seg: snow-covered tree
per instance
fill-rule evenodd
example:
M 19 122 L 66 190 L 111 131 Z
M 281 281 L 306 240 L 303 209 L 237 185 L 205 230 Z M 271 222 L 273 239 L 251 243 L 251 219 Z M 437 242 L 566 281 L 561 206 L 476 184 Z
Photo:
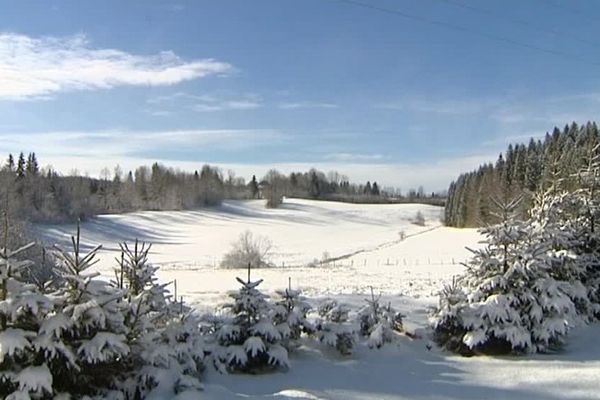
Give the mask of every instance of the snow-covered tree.
M 334 348 L 343 355 L 350 355 L 357 339 L 357 329 L 354 323 L 350 321 L 349 316 L 350 308 L 344 304 L 339 304 L 336 300 L 330 299 L 326 299 L 317 307 L 318 318 L 315 325 L 316 335 L 319 341 Z
M 22 278 L 25 269 L 32 264 L 26 260 L 19 260 L 19 255 L 31 248 L 33 242 L 14 251 L 5 246 L 8 241 L 5 237 L 5 245 L 0 251 L 0 397 L 9 400 L 49 397 L 53 392 L 53 378 L 47 363 L 52 360 L 54 347 L 44 342 L 42 335 L 51 326 L 48 322 L 44 323 L 52 308 L 52 302 L 50 298 L 38 292 L 35 285 L 25 283 Z M 5 236 L 8 231 L 5 223 Z
M 292 289 L 290 284 L 288 288 L 276 291 L 278 298 L 273 306 L 272 311 L 274 322 L 282 334 L 282 343 L 288 350 L 292 350 L 298 346 L 298 341 L 303 333 L 308 334 L 314 333 L 314 327 L 311 321 L 307 320 L 307 315 L 312 307 L 301 294 L 299 290 Z
M 586 253 L 583 247 L 589 230 L 583 214 L 584 204 L 581 194 L 577 192 L 558 191 L 551 188 L 545 192 L 537 194 L 535 198 L 535 204 L 530 213 L 531 217 L 528 223 L 530 230 L 530 241 L 537 243 L 546 250 L 545 259 L 550 276 L 559 282 L 563 291 L 574 303 L 578 312 L 584 319 L 591 314 L 591 308 L 588 291 L 583 283 L 587 277 L 589 256 L 594 254 Z
M 395 332 L 401 332 L 403 328 L 402 320 L 403 316 L 391 307 L 391 304 L 381 305 L 380 300 L 381 296 L 375 297 L 371 287 L 371 299 L 365 299 L 366 304 L 358 313 L 358 319 L 360 326 L 360 334 L 367 339 L 367 345 L 371 348 L 380 348 L 386 343 L 391 342 L 395 336 Z
M 39 340 L 48 348 L 52 343 L 57 357 L 50 367 L 54 380 L 53 385 L 56 391 L 69 393 L 75 396 L 87 394 L 96 394 L 108 389 L 113 385 L 116 377 L 125 373 L 125 359 L 130 355 L 130 348 L 127 342 L 127 328 L 124 323 L 124 317 L 127 305 L 123 300 L 125 292 L 98 278 L 98 274 L 89 270 L 97 261 L 96 256 L 101 246 L 96 247 L 86 254 L 82 254 L 80 240 L 80 229 L 78 225 L 76 237 L 72 237 L 73 252 L 69 252 L 56 246 L 57 272 L 64 283 L 54 295 L 55 299 L 54 314 L 40 330 Z
M 580 187 L 568 195 L 572 206 L 562 214 L 563 217 L 561 221 L 565 227 L 572 235 L 576 243 L 570 248 L 577 256 L 579 265 L 583 270 L 582 280 L 587 289 L 590 302 L 589 310 L 592 317 L 600 318 L 600 230 L 598 226 L 600 219 L 600 145 L 597 138 L 589 145 L 584 154 L 585 166 L 574 175 Z
M 152 391 L 167 395 L 171 395 L 190 389 L 196 390 L 201 389 L 200 376 L 203 369 L 204 345 L 196 315 L 181 304 L 171 302 L 166 284 L 158 284 L 156 276 L 157 267 L 148 262 L 148 254 L 151 247 L 137 241 L 131 247 L 126 243 L 120 244 L 122 252 L 121 258 L 117 260 L 120 266 L 115 272 L 117 286 L 126 289 L 126 302 L 128 306 L 125 316 L 125 325 L 127 329 L 127 344 L 131 350 L 129 357 L 125 360 L 131 373 L 117 386 L 131 397 L 143 396 Z
M 248 266 L 248 281 L 236 278 L 242 286 L 238 291 L 229 292 L 229 296 L 233 299 L 233 303 L 225 305 L 230 314 L 230 318 L 224 317 L 216 332 L 216 345 L 214 351 L 214 360 L 217 367 L 220 371 L 261 372 L 278 367 L 289 368 L 288 353 L 282 342 L 289 333 L 289 327 L 276 325 L 272 309 L 265 295 L 257 289 L 262 280 L 251 282 L 250 277 L 250 266 Z
M 434 340 L 438 343 L 442 344 L 445 348 L 453 352 L 470 354 L 471 352 L 463 342 L 463 338 L 467 331 L 462 319 L 463 314 L 468 307 L 467 295 L 462 288 L 462 281 L 465 276 L 454 276 L 450 284 L 445 284 L 439 295 L 439 303 L 436 312 L 432 318 L 432 322 L 434 330 Z
M 502 223 L 481 230 L 486 237 L 485 248 L 473 252 L 473 256 L 467 265 L 467 272 L 458 280 L 465 294 L 454 288 L 442 292 L 439 309 L 433 319 L 435 335 L 439 342 L 452 350 L 464 353 L 490 353 L 546 351 L 561 345 L 570 327 L 580 319 L 572 296 L 575 290 L 572 282 L 555 278 L 557 256 L 532 223 L 526 224 L 517 220 L 513 211 L 518 207 L 519 199 L 505 204 L 497 203 Z

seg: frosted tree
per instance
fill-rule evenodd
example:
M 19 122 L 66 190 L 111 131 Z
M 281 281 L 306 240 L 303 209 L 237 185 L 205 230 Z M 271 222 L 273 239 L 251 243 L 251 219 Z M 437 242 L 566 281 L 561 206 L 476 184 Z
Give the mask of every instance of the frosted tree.
M 266 298 L 257 288 L 263 280 L 251 281 L 250 276 L 250 265 L 248 265 L 248 277 L 246 281 L 236 278 L 242 287 L 237 291 L 228 294 L 234 301 L 224 307 L 230 312 L 230 318 L 225 318 L 220 325 L 216 333 L 216 344 L 214 352 L 214 360 L 217 367 L 220 371 L 260 372 L 278 367 L 289 368 L 288 353 L 282 342 L 288 332 L 275 324 L 272 309 Z
M 204 345 L 195 315 L 180 304 L 175 304 L 169 301 L 170 296 L 167 289 L 167 284 L 158 284 L 156 276 L 157 267 L 148 262 L 148 254 L 151 247 L 136 240 L 131 248 L 127 243 L 120 244 L 122 254 L 119 263 L 119 268 L 115 271 L 116 285 L 127 290 L 126 302 L 128 306 L 125 316 L 125 325 L 127 329 L 127 344 L 131 350 L 126 362 L 131 373 L 118 387 L 132 397 L 143 396 L 152 391 L 173 395 L 185 390 L 201 390 L 200 376 L 203 369 Z
M 267 267 L 271 265 L 269 259 L 272 248 L 272 243 L 267 236 L 254 235 L 251 231 L 247 230 L 240 234 L 236 242 L 232 243 L 231 250 L 224 255 L 221 266 L 227 268 L 246 268 L 249 264 L 256 268 Z
M 7 235 L 8 231 L 6 222 L 5 229 L 4 247 L 0 251 L 0 396 L 8 400 L 24 399 L 49 396 L 53 393 L 53 378 L 47 363 L 52 360 L 54 347 L 45 343 L 38 335 L 43 335 L 50 325 L 43 320 L 50 314 L 52 307 L 52 301 L 45 295 L 38 293 L 35 285 L 25 283 L 22 278 L 25 269 L 32 265 L 30 261 L 18 259 L 20 255 L 32 247 L 32 243 L 15 250 L 9 249 L 6 244 L 8 240 Z
M 127 308 L 123 291 L 98 278 L 98 273 L 90 272 L 90 268 L 97 262 L 96 255 L 102 246 L 97 246 L 87 253 L 82 255 L 80 239 L 80 229 L 78 225 L 76 237 L 72 237 L 73 252 L 68 252 L 56 246 L 57 272 L 64 282 L 62 286 L 54 295 L 56 299 L 55 313 L 51 321 L 47 321 L 47 327 L 43 329 L 40 340 L 45 343 L 54 343 L 56 351 L 60 355 L 51 367 L 55 390 L 77 396 L 102 392 L 114 384 L 115 377 L 125 373 L 123 360 L 129 356 L 130 350 L 126 339 L 127 329 L 124 323 L 124 313 Z
M 529 222 L 532 240 L 540 244 L 545 250 L 545 260 L 550 276 L 560 283 L 562 291 L 569 296 L 575 305 L 578 313 L 585 317 L 590 314 L 591 308 L 588 291 L 584 284 L 590 263 L 594 261 L 593 253 L 588 253 L 583 249 L 588 232 L 588 226 L 583 215 L 584 203 L 580 193 L 554 190 L 552 187 L 546 191 L 536 195 L 534 207 L 530 211 L 531 216 Z
M 450 284 L 445 284 L 439 295 L 439 303 L 436 311 L 431 319 L 434 330 L 433 340 L 441 344 L 448 350 L 459 353 L 471 353 L 471 351 L 463 342 L 463 337 L 468 332 L 462 318 L 465 312 L 469 307 L 466 294 L 462 288 L 462 281 L 465 276 L 454 276 Z
M 573 248 L 579 259 L 579 264 L 583 269 L 583 282 L 588 290 L 589 298 L 591 302 L 589 311 L 594 318 L 600 318 L 600 234 L 598 224 L 600 220 L 600 147 L 597 138 L 590 143 L 584 156 L 585 164 L 575 175 L 580 187 L 569 196 L 573 205 L 563 222 L 572 233 L 576 242 Z
M 402 315 L 391 307 L 391 304 L 385 305 L 380 304 L 381 295 L 376 297 L 371 286 L 371 299 L 365 299 L 366 304 L 358 313 L 358 319 L 360 326 L 360 334 L 367 338 L 367 345 L 371 348 L 380 348 L 386 343 L 392 342 L 396 332 L 401 332 L 403 328 L 402 319 Z
M 357 329 L 354 323 L 350 321 L 349 316 L 350 308 L 344 304 L 340 304 L 336 301 L 332 299 L 325 299 L 318 307 L 317 312 L 319 317 L 316 322 L 315 327 L 316 330 L 315 334 L 319 341 L 334 348 L 343 355 L 350 355 L 357 339 Z
M 291 289 L 291 279 L 287 289 L 276 291 L 278 299 L 273 306 L 272 311 L 275 324 L 282 335 L 282 340 L 283 344 L 288 350 L 292 350 L 298 346 L 298 341 L 303 333 L 310 334 L 314 332 L 314 325 L 307 319 L 307 315 L 312 308 L 302 295 L 300 291 Z
M 497 203 L 502 223 L 481 230 L 486 237 L 486 247 L 473 252 L 473 256 L 467 265 L 467 272 L 459 280 L 465 291 L 464 295 L 456 290 L 447 290 L 441 294 L 440 308 L 433 319 L 435 335 L 439 342 L 452 350 L 468 354 L 476 353 L 541 352 L 553 349 L 561 345 L 570 327 L 579 320 L 575 303 L 570 296 L 572 292 L 571 282 L 554 279 L 553 273 L 554 254 L 549 253 L 548 243 L 536 236 L 536 228 L 516 220 L 514 214 L 520 200 L 516 199 L 506 204 Z

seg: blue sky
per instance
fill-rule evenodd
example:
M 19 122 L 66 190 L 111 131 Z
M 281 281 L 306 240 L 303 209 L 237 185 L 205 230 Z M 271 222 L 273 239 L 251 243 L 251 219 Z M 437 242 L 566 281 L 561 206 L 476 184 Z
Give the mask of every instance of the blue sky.
M 373 180 L 405 189 L 423 184 L 428 190 L 444 189 L 455 175 L 493 158 L 511 141 L 525 141 L 571 121 L 583 122 L 595 119 L 600 105 L 600 43 L 595 26 L 600 17 L 600 3 L 592 1 L 541 0 L 513 1 L 438 0 L 356 0 L 375 9 L 337 0 L 101 1 L 0 1 L 0 153 L 35 151 L 43 165 L 50 164 L 66 173 L 74 168 L 96 176 L 102 168 L 119 164 L 126 170 L 155 160 L 186 170 L 196 169 L 206 162 L 230 169 L 245 177 L 264 174 L 271 166 L 286 172 L 313 167 L 343 172 L 355 181 Z

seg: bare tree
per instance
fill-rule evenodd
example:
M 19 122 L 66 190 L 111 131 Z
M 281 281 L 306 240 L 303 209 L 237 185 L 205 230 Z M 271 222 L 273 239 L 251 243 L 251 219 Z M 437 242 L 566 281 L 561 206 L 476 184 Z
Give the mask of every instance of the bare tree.
M 272 243 L 267 237 L 258 235 L 254 236 L 252 232 L 247 230 L 240 235 L 237 241 L 233 243 L 231 249 L 224 257 L 221 263 L 221 267 L 232 268 L 246 268 L 250 265 L 257 268 L 270 266 L 269 258 L 272 247 Z

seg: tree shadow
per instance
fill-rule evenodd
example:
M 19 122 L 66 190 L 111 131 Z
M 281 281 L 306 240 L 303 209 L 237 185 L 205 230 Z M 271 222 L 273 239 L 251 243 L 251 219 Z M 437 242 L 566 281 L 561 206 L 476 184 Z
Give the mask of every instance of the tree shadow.
M 349 358 L 318 354 L 313 350 L 302 350 L 291 357 L 292 368 L 285 374 L 254 376 L 228 376 L 224 378 L 215 373 L 211 373 L 206 382 L 223 386 L 240 397 L 249 398 L 287 398 L 278 394 L 293 389 L 306 395 L 293 398 L 346 400 L 363 399 L 464 399 L 468 400 L 491 399 L 536 399 L 555 400 L 567 398 L 565 382 L 555 381 L 550 389 L 547 382 L 538 386 L 532 376 L 532 384 L 519 387 L 500 387 L 511 382 L 502 382 L 503 376 L 498 376 L 498 385 L 490 385 L 472 378 L 468 369 L 462 369 L 463 363 L 436 351 L 426 351 L 422 341 L 412 342 L 403 341 L 391 350 L 389 345 L 380 350 L 358 349 L 356 353 Z M 571 393 L 575 392 L 577 388 L 572 386 Z M 465 359 L 466 364 L 471 359 Z

